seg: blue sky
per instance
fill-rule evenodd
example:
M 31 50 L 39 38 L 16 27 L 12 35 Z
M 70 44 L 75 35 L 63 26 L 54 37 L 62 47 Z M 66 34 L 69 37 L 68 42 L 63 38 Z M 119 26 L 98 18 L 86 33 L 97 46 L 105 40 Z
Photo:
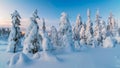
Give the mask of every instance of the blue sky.
M 100 10 L 100 14 L 102 18 L 106 21 L 108 16 L 111 11 L 115 17 L 115 18 L 120 19 L 120 7 L 119 9 L 120 4 L 120 0 L 0 0 L 0 25 L 4 23 L 7 23 L 5 22 L 3 21 L 8 20 L 7 22 L 8 23 L 10 18 L 10 14 L 16 9 L 18 10 L 21 15 L 22 19 L 27 19 L 31 16 L 33 11 L 35 10 L 33 9 L 38 9 L 40 18 L 45 18 L 47 20 L 46 24 L 51 25 L 56 25 L 54 26 L 58 25 L 61 12 L 66 12 L 69 16 L 70 22 L 73 23 L 74 23 L 76 18 L 77 14 L 80 14 L 81 15 L 84 22 L 85 22 L 87 18 L 86 17 L 86 12 L 89 7 L 91 11 L 91 16 L 93 23 L 95 19 L 96 8 Z M 26 23 L 28 23 L 27 21 Z

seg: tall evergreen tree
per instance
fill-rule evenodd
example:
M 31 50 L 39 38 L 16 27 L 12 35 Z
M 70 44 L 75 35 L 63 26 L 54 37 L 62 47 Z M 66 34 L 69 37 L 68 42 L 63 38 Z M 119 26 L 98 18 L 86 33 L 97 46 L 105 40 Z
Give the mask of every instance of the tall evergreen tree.
M 50 36 L 51 42 L 53 46 L 54 50 L 55 49 L 59 47 L 58 42 L 58 33 L 56 28 L 54 27 L 56 26 L 52 26 L 50 29 Z
M 87 45 L 92 45 L 92 40 L 93 42 L 92 38 L 93 40 L 93 27 L 92 29 L 93 23 L 91 22 L 90 15 L 90 10 L 88 8 L 87 12 L 87 16 L 88 18 L 86 23 L 86 27 L 85 36 Z
M 69 52 L 70 51 L 72 51 L 73 46 L 72 33 L 72 28 L 67 15 L 64 11 L 61 15 L 59 26 L 59 38 L 60 42 L 59 42 L 64 49 L 65 47 L 65 50 Z
M 80 35 L 79 35 L 82 25 L 82 20 L 80 14 L 77 16 L 76 23 L 75 27 L 74 25 L 73 34 L 73 38 L 75 49 L 79 50 L 80 48 Z
M 100 18 L 101 18 L 99 14 L 99 10 L 97 10 L 96 14 L 96 18 L 95 22 L 96 24 L 94 30 L 94 37 L 96 41 L 97 45 L 96 43 L 97 46 L 102 45 L 102 37 L 101 30 L 102 30 L 101 26 L 101 22 Z
M 115 20 L 115 18 L 114 18 L 112 13 L 110 13 L 110 15 L 108 19 L 108 29 L 107 29 L 110 35 L 112 36 L 116 36 L 118 28 L 117 24 L 118 25 Z
M 107 32 L 107 28 L 105 27 L 107 27 L 105 21 L 102 20 L 101 23 L 101 31 L 102 39 L 103 41 L 106 37 Z
M 11 14 L 12 22 L 12 26 L 11 31 L 9 36 L 8 43 L 7 51 L 9 52 L 13 52 L 13 53 L 17 52 L 19 47 L 21 46 L 20 43 L 21 33 L 19 25 L 20 27 L 20 20 L 21 18 L 17 10 L 16 10 Z
M 50 38 L 48 35 L 48 32 L 46 30 L 45 21 L 43 17 L 43 23 L 41 37 L 42 35 L 42 47 L 43 51 L 51 51 L 53 49 Z
M 32 26 L 30 29 L 30 31 L 28 33 L 30 34 L 26 35 L 24 42 L 23 52 L 27 54 L 28 53 L 34 54 L 35 53 L 39 51 L 41 47 L 41 41 L 39 33 L 39 28 L 38 24 L 37 19 L 39 19 L 39 15 L 38 17 L 37 12 L 39 11 L 35 10 L 32 17 L 30 19 L 33 25 Z M 29 28 L 31 25 L 27 28 L 29 29 Z
M 80 43 L 81 45 L 85 45 L 85 25 L 83 23 L 82 26 L 80 33 Z

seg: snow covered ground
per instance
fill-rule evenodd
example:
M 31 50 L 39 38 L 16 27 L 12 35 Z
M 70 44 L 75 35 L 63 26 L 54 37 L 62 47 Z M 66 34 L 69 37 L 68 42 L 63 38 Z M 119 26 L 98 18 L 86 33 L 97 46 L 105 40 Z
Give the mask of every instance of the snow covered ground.
M 46 53 L 48 54 L 41 52 L 40 52 L 37 54 L 32 57 L 34 58 L 31 58 L 29 57 L 30 60 L 26 63 L 18 64 L 12 66 L 8 66 L 9 60 L 14 54 L 12 53 L 7 53 L 6 50 L 7 44 L 1 44 L 0 47 L 0 68 L 120 68 L 120 55 L 119 51 L 120 49 L 120 45 L 116 45 L 116 47 L 112 48 L 99 48 L 101 47 L 93 48 L 86 48 L 82 50 L 79 52 L 73 52 L 69 53 L 65 54 L 67 53 L 58 54 L 52 53 L 53 54 L 49 53 Z M 21 56 L 24 58 L 24 55 Z M 21 62 L 23 62 L 22 60 Z

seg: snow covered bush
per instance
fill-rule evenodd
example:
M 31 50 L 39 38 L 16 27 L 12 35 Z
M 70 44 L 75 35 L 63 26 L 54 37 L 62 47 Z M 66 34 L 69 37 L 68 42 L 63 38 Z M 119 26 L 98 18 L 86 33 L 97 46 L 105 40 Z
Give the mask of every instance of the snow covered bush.
M 21 46 L 20 42 L 21 44 L 20 40 L 21 42 L 20 37 L 21 39 L 21 33 L 19 25 L 20 27 L 20 20 L 21 18 L 18 12 L 17 11 L 16 9 L 11 15 L 12 21 L 12 26 L 11 31 L 9 36 L 8 43 L 7 51 L 9 52 L 13 52 L 14 53 L 18 51 L 18 48 Z
M 120 36 L 115 36 L 117 37 L 114 37 L 118 45 L 119 43 L 120 45 Z
M 110 37 L 106 37 L 105 41 L 104 39 L 103 42 L 103 48 L 110 48 L 114 47 L 114 43 L 112 38 Z
M 29 19 L 33 22 L 31 23 L 35 25 L 32 25 L 31 31 L 30 29 L 28 33 L 30 34 L 26 35 L 24 42 L 23 52 L 26 54 L 29 53 L 33 54 L 39 51 L 41 47 L 41 41 L 39 33 L 39 27 L 37 22 L 37 18 L 39 18 L 37 14 L 37 10 L 35 10 L 33 14 L 33 15 L 34 16 Z M 29 30 L 29 27 L 28 28 Z M 27 34 L 27 33 L 26 32 L 26 34 Z

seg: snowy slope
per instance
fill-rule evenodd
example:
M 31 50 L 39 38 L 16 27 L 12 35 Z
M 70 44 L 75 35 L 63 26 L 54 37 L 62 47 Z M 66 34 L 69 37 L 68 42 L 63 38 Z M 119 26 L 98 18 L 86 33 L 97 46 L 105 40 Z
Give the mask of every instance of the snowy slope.
M 81 50 L 83 51 L 77 52 L 68 53 L 66 54 L 67 53 L 57 54 L 54 53 L 50 54 L 52 53 L 47 53 L 47 55 L 41 52 L 39 52 L 40 58 L 38 57 L 37 59 L 31 58 L 29 58 L 31 63 L 27 64 L 23 63 L 25 64 L 20 64 L 14 65 L 10 67 L 8 67 L 8 62 L 10 58 L 15 54 L 11 53 L 8 53 L 5 51 L 6 47 L 6 45 L 0 45 L 0 68 L 120 68 L 120 60 L 119 55 L 120 57 L 119 49 L 120 51 L 120 46 L 118 45 L 114 48 L 88 48 Z

